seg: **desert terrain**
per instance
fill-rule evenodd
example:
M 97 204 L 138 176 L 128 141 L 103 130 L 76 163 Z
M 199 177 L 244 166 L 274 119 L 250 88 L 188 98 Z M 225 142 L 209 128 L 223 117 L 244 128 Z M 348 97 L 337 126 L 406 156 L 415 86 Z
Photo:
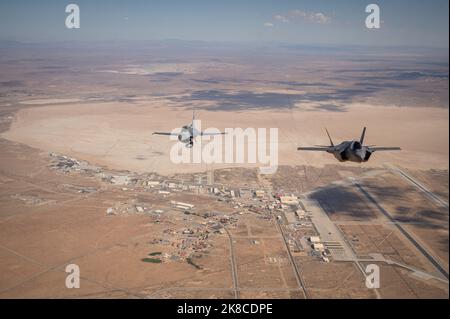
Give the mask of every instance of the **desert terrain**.
M 0 298 L 448 298 L 448 158 L 449 154 L 448 53 L 430 50 L 354 48 L 337 50 L 304 47 L 222 46 L 216 44 L 154 41 L 141 43 L 52 48 L 14 43 L 0 45 Z M 153 131 L 171 131 L 190 122 L 194 109 L 204 128 L 278 128 L 279 167 L 275 174 L 260 174 L 259 164 L 173 164 L 168 156 L 174 143 L 166 136 L 152 136 Z M 367 126 L 366 144 L 403 147 L 401 152 L 377 153 L 365 164 L 340 163 L 328 153 L 300 153 L 296 147 L 329 143 L 324 128 L 328 128 L 335 142 L 359 138 L 363 126 Z M 370 290 L 365 284 L 365 267 L 371 263 L 380 266 L 381 287 Z M 77 264 L 81 271 L 81 289 L 68 289 L 65 285 L 67 264 Z
M 26 144 L 44 150 L 57 152 L 86 159 L 94 163 L 117 169 L 128 169 L 141 172 L 154 171 L 163 174 L 190 172 L 200 172 L 208 168 L 206 164 L 195 164 L 179 165 L 168 160 L 173 143 L 168 137 L 152 136 L 153 131 L 171 131 L 190 122 L 192 115 L 190 111 L 180 111 L 182 105 L 173 107 L 169 101 L 164 99 L 148 100 L 143 99 L 132 103 L 123 102 L 71 103 L 19 110 L 9 131 L 2 134 L 3 138 Z M 438 108 L 394 107 L 374 106 L 359 104 L 348 106 L 346 112 L 333 113 L 318 111 L 285 110 L 239 111 L 202 111 L 197 113 L 201 120 L 204 128 L 213 127 L 222 130 L 226 128 L 278 128 L 279 159 L 281 165 L 321 165 L 330 164 L 335 161 L 334 157 L 318 153 L 301 153 L 296 150 L 297 146 L 322 145 L 328 142 L 324 127 L 329 129 L 335 141 L 358 138 L 364 124 L 368 127 L 367 144 L 400 146 L 405 150 L 400 153 L 377 153 L 366 166 L 379 166 L 388 161 L 408 168 L 448 168 L 448 110 Z M 218 163 L 215 167 L 222 168 L 227 165 Z M 354 123 L 365 123 L 358 126 Z M 249 148 L 246 142 L 245 149 Z

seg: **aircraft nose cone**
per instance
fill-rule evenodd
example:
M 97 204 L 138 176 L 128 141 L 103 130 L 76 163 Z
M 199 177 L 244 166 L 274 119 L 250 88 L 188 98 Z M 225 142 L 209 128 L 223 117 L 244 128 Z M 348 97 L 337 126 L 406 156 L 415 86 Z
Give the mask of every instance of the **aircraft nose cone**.
M 356 155 L 362 160 L 364 160 L 366 156 L 366 150 L 362 148 L 363 149 L 360 149 L 356 151 Z
M 188 130 L 183 129 L 180 133 L 179 138 L 178 136 L 179 141 L 180 141 L 184 143 L 188 142 L 190 139 L 190 134 Z

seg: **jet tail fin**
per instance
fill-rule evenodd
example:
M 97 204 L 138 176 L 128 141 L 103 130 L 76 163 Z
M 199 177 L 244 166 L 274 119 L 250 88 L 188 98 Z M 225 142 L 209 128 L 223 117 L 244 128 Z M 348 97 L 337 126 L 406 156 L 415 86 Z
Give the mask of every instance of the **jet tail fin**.
M 360 141 L 361 145 L 363 145 L 366 131 L 366 127 L 364 127 L 362 133 L 361 138 L 360 136 Z
M 325 129 L 331 144 L 331 146 L 334 146 L 334 144 L 326 127 Z
M 192 116 L 192 120 L 191 127 L 194 128 L 195 116 L 195 110 L 194 108 Z

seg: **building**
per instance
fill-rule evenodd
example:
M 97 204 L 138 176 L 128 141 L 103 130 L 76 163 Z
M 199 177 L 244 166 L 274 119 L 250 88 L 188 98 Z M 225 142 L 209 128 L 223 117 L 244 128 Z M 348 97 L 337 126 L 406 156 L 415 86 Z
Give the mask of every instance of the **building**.
M 299 203 L 298 198 L 296 196 L 290 195 L 292 196 L 280 196 L 280 202 L 285 205 L 298 205 Z
M 265 196 L 265 191 L 263 190 L 256 190 L 255 192 L 255 196 L 259 198 L 261 198 Z
M 304 219 L 305 217 L 305 211 L 301 209 L 297 209 L 297 210 L 296 212 L 299 218 L 300 219 Z
M 287 211 L 284 213 L 289 224 L 295 224 L 297 221 L 296 217 L 294 212 L 290 211 Z
M 140 206 L 135 206 L 137 212 L 142 213 L 144 212 L 144 208 Z
M 118 185 L 129 185 L 130 181 L 130 177 L 128 176 L 120 175 L 116 175 L 118 176 L 113 176 L 111 180 L 111 183 Z
M 315 243 L 320 243 L 320 241 L 321 241 L 319 236 L 311 236 L 309 239 L 310 242 L 314 244 Z
M 191 204 L 181 202 L 171 201 L 171 204 L 177 208 L 177 209 L 185 211 L 193 209 L 196 206 Z
M 158 181 L 147 181 L 147 186 L 149 186 L 153 188 L 154 187 L 159 185 L 161 183 Z
M 315 243 L 314 245 L 313 243 L 313 249 L 316 251 L 323 251 L 325 249 L 323 244 L 319 243 Z
M 184 206 L 189 208 L 190 209 L 194 208 L 195 206 L 195 205 L 182 202 L 171 201 L 171 204 L 175 206 Z

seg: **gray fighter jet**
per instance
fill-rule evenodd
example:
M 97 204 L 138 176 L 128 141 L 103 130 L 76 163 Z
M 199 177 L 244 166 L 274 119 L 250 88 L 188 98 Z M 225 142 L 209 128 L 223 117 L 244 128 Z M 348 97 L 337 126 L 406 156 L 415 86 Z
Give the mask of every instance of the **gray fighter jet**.
M 348 161 L 360 163 L 363 162 L 367 162 L 371 156 L 375 151 L 396 151 L 402 149 L 399 147 L 377 147 L 373 145 L 364 146 L 363 144 L 366 130 L 366 127 L 364 127 L 361 137 L 359 141 L 355 140 L 351 141 L 345 141 L 337 145 L 334 144 L 327 129 L 325 129 L 331 144 L 330 146 L 324 146 L 318 145 L 314 147 L 298 147 L 297 150 L 308 151 L 322 151 L 330 153 L 334 155 L 340 162 L 344 162 Z
M 195 110 L 193 113 L 192 121 L 190 124 L 186 125 L 181 128 L 180 132 L 175 133 L 161 132 L 154 132 L 153 135 L 177 136 L 179 141 L 183 143 L 185 143 L 186 148 L 192 148 L 194 144 L 194 139 L 198 136 L 204 136 L 221 135 L 226 134 L 225 132 L 215 133 L 213 133 L 203 132 L 195 128 Z

